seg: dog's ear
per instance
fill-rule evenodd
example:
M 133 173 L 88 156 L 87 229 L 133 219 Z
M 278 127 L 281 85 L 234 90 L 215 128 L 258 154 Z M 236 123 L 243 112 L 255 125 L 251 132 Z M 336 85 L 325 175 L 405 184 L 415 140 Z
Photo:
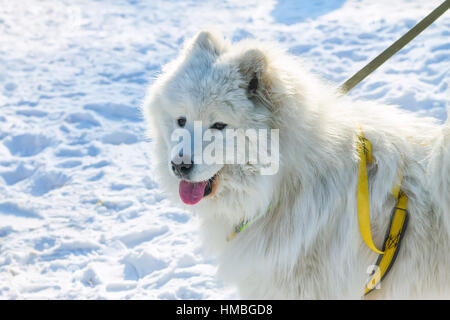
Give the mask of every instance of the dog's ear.
M 257 49 L 251 49 L 243 53 L 239 60 L 239 69 L 245 81 L 245 85 L 247 90 L 247 94 L 251 97 L 256 96 L 264 91 L 267 87 L 266 75 L 267 69 L 267 59 L 265 55 L 261 50 Z
M 189 46 L 191 50 L 198 50 L 209 53 L 215 56 L 219 56 L 221 54 L 226 50 L 228 43 L 223 37 L 223 36 L 216 32 L 206 31 L 201 31 L 194 36 L 190 46 Z

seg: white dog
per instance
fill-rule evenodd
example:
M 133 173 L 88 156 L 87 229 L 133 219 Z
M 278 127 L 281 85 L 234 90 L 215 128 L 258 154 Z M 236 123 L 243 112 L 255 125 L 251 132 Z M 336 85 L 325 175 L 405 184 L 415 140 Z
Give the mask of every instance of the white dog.
M 216 33 L 201 32 L 190 41 L 177 59 L 164 67 L 161 75 L 151 87 L 143 107 L 155 149 L 154 154 L 161 187 L 176 201 L 199 215 L 204 242 L 217 259 L 220 277 L 236 285 L 243 298 L 284 299 L 321 299 L 362 298 L 371 267 L 379 256 L 363 242 L 358 225 L 357 200 L 358 163 L 357 142 L 360 129 L 372 144 L 373 162 L 367 166 L 370 195 L 370 224 L 375 245 L 381 249 L 395 201 L 390 192 L 397 182 L 399 169 L 403 171 L 402 190 L 408 196 L 409 222 L 395 263 L 379 288 L 367 296 L 375 298 L 450 298 L 450 125 L 441 126 L 433 119 L 421 117 L 395 107 L 341 97 L 335 91 L 306 70 L 298 59 L 269 44 L 248 40 L 233 44 Z M 175 151 L 174 129 L 182 128 L 193 133 L 194 121 L 202 121 L 201 133 L 208 129 L 216 133 L 224 129 L 279 129 L 279 168 L 276 174 L 261 174 L 262 164 L 245 162 L 240 164 L 196 163 L 200 156 L 193 147 L 187 156 Z M 252 222 L 238 234 L 232 232 L 248 221 Z M 174 162 L 176 156 L 187 157 L 192 161 Z

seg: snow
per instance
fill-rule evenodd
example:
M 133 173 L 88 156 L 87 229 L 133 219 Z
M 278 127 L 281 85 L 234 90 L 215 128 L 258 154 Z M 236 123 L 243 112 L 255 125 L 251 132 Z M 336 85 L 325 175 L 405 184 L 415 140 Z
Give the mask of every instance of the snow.
M 302 56 L 312 69 L 337 85 L 353 74 L 438 5 L 440 0 L 418 1 L 397 0 L 245 1 L 102 1 L 86 0 L 12 1 L 2 0 L 0 4 L 0 299 L 196 299 L 237 298 L 236 290 L 215 279 L 215 263 L 204 254 L 196 232 L 198 220 L 183 209 L 172 206 L 159 189 L 151 168 L 151 140 L 145 138 L 145 125 L 138 110 L 148 86 L 166 62 L 175 57 L 183 41 L 202 28 L 214 27 L 235 41 L 254 37 L 277 42 L 294 54 Z M 445 120 L 449 97 L 450 15 L 447 13 L 350 93 L 354 97 L 398 104 L 404 108 Z

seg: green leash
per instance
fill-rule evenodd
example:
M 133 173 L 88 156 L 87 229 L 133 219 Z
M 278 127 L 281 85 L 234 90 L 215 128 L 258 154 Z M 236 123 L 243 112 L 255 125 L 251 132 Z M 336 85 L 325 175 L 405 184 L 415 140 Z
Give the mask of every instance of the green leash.
M 339 92 L 344 95 L 348 92 L 390 58 L 418 35 L 450 8 L 450 0 L 446 0 L 405 34 L 381 53 L 369 63 L 339 87 Z
M 273 202 L 271 202 L 268 207 L 264 213 L 257 216 L 251 220 L 243 220 L 234 228 L 233 232 L 230 233 L 227 238 L 227 241 L 231 241 L 237 234 L 241 232 L 245 229 L 250 225 L 265 215 L 271 210 L 273 206 Z M 276 204 L 277 206 L 279 202 L 279 199 Z

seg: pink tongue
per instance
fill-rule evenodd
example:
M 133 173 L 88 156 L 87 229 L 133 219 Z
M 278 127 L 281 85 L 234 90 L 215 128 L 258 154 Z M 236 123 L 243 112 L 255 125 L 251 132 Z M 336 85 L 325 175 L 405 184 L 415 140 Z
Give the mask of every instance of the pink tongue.
M 195 204 L 199 202 L 202 198 L 204 194 L 204 191 L 208 182 L 208 181 L 194 183 L 185 181 L 181 181 L 179 187 L 179 192 L 181 200 L 186 204 L 194 205 Z

